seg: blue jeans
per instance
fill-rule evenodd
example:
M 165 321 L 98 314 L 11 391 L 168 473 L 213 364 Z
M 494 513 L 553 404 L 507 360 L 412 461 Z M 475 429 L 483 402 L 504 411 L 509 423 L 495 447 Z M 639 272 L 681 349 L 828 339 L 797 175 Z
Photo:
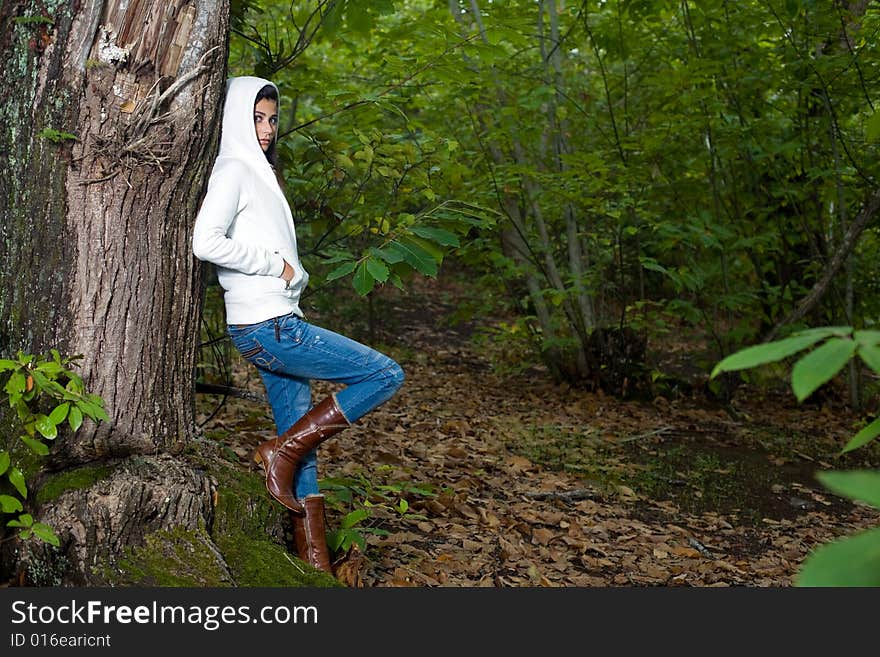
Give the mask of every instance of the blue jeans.
M 403 370 L 395 361 L 377 351 L 337 333 L 318 327 L 292 313 L 254 324 L 227 326 L 233 343 L 244 358 L 256 366 L 264 383 L 278 434 L 284 433 L 312 407 L 310 380 L 315 379 L 345 384 L 345 388 L 335 393 L 337 405 L 351 424 L 392 397 L 405 380 Z M 294 495 L 300 499 L 318 492 L 316 453 L 312 451 L 300 463 L 294 478 Z

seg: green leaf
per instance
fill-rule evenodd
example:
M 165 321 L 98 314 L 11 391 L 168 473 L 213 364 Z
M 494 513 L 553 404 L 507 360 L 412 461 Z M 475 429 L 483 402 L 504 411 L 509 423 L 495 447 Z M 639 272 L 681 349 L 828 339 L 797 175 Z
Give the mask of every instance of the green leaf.
M 372 290 L 376 282 L 372 275 L 367 270 L 366 262 L 361 262 L 357 269 L 353 278 L 353 285 L 356 291 L 362 296 L 364 296 Z
M 36 415 L 35 426 L 36 430 L 46 438 L 51 440 L 57 437 L 57 427 L 51 420 L 49 417 L 42 414 Z
M 853 332 L 853 337 L 860 345 L 871 346 L 876 346 L 880 345 L 880 331 L 874 330 L 861 330 Z
M 21 371 L 16 369 L 10 376 L 4 388 L 4 391 L 11 395 L 14 394 L 20 394 L 24 392 L 26 388 L 26 375 Z
M 74 432 L 78 430 L 82 424 L 83 420 L 83 415 L 81 411 L 78 407 L 74 405 L 70 409 L 68 417 L 68 422 L 71 428 Z
M 361 2 L 350 2 L 345 4 L 346 16 L 346 23 L 356 32 L 366 33 L 370 28 L 371 24 L 370 17 L 366 7 L 367 3 Z
M 855 341 L 843 338 L 832 338 L 796 362 L 792 370 L 792 388 L 798 400 L 803 401 L 820 386 L 828 381 L 839 372 L 855 353 L 857 345 Z
M 60 540 L 49 525 L 37 522 L 33 524 L 32 528 L 33 534 L 43 541 L 57 547 L 60 545 Z
M 370 275 L 376 280 L 380 282 L 386 282 L 390 273 L 387 266 L 380 260 L 371 256 L 366 261 L 366 268 Z
M 70 403 L 65 402 L 55 407 L 49 416 L 50 421 L 55 425 L 62 423 L 67 416 L 70 408 Z
M 18 363 L 14 361 L 6 359 L 0 359 L 0 372 L 7 371 L 7 370 L 14 369 L 18 367 Z
M 9 466 L 11 461 L 9 453 L 5 451 L 0 451 L 0 475 L 4 474 Z
M 358 263 L 354 260 L 345 262 L 332 271 L 326 276 L 326 280 L 329 281 L 335 280 L 351 273 L 356 268 Z
M 655 260 L 656 259 L 650 258 L 640 258 L 640 260 L 642 267 L 648 270 L 658 272 L 667 275 L 669 274 L 669 271 Z
M 798 335 L 778 341 L 746 348 L 728 356 L 716 365 L 709 378 L 713 378 L 722 372 L 740 370 L 754 367 L 781 360 L 806 348 L 825 338 L 827 334 L 820 333 L 816 334 L 811 333 L 807 335 Z
M 396 273 L 392 273 L 389 277 L 390 282 L 401 291 L 405 291 L 405 287 L 403 282 L 400 276 Z
M 867 141 L 872 142 L 877 140 L 880 135 L 880 112 L 876 111 L 867 119 L 865 127 Z
M 841 454 L 851 451 L 869 442 L 880 434 L 880 418 L 877 418 L 857 433 L 847 444 L 841 451 Z
M 799 587 L 880 587 L 880 527 L 871 530 L 840 539 L 820 547 L 807 558 L 796 578 L 795 585 Z
M 880 347 L 873 345 L 869 345 L 859 344 L 858 353 L 861 359 L 873 370 L 878 373 L 880 373 Z
M 816 478 L 831 491 L 848 498 L 861 501 L 880 509 L 880 471 L 868 470 L 855 470 L 851 471 L 829 471 L 817 473 Z
M 25 513 L 19 516 L 18 521 L 22 523 L 22 526 L 27 527 L 32 527 L 34 523 L 33 515 Z
M 370 516 L 370 513 L 365 509 L 361 508 L 353 511 L 344 516 L 340 524 L 342 528 L 349 529 L 353 527 Z
M 48 446 L 41 441 L 31 438 L 28 436 L 23 435 L 19 437 L 32 451 L 41 456 L 46 456 L 49 452 Z
M 53 361 L 50 361 L 39 364 L 35 369 L 38 371 L 43 372 L 50 375 L 56 375 L 61 372 L 65 369 L 59 364 Z
M 4 513 L 14 513 L 22 510 L 23 508 L 20 500 L 12 496 L 0 494 L 0 510 Z
M 817 327 L 800 331 L 799 331 L 791 336 L 813 336 L 817 335 L 823 337 L 837 336 L 838 337 L 846 337 L 852 335 L 852 327 L 846 326 L 833 326 L 829 327 Z
M 12 484 L 23 498 L 27 498 L 27 489 L 23 473 L 16 467 L 12 467 L 7 476 Z
M 411 226 L 410 231 L 416 235 L 433 241 L 441 245 L 448 246 L 459 247 L 460 243 L 458 238 L 454 233 L 440 228 L 425 226 Z
M 107 418 L 106 414 L 100 406 L 88 401 L 77 401 L 76 404 L 83 413 L 92 419 L 96 421 Z
M 371 254 L 380 258 L 389 264 L 395 264 L 403 261 L 403 255 L 398 251 L 387 248 L 379 248 L 373 247 L 369 250 Z
M 417 243 L 405 237 L 399 239 L 392 242 L 389 247 L 401 254 L 404 261 L 417 271 L 425 275 L 432 276 L 436 276 L 438 270 L 436 261 L 429 252 L 424 249 Z
M 104 408 L 104 401 L 100 396 L 93 394 L 87 394 L 86 396 L 92 405 L 94 410 L 94 419 L 102 421 L 108 421 L 109 418 Z

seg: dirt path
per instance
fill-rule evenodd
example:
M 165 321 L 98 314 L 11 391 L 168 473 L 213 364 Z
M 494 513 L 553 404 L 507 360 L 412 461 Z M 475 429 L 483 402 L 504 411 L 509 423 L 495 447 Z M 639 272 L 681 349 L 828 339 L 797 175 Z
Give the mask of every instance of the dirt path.
M 841 467 L 832 457 L 848 436 L 852 421 L 825 408 L 799 408 L 787 399 L 737 401 L 737 419 L 692 397 L 632 403 L 554 385 L 541 372 L 501 375 L 493 372 L 489 359 L 464 334 L 473 327 L 451 327 L 447 319 L 454 308 L 455 290 L 443 281 L 429 282 L 384 302 L 377 342 L 403 364 L 408 379 L 397 397 L 321 447 L 321 477 L 375 503 L 371 517 L 353 527 L 368 539 L 366 553 L 356 551 L 340 562 L 338 577 L 351 586 L 790 586 L 800 563 L 817 544 L 880 524 L 880 512 L 830 496 L 811 477 L 817 467 Z M 273 429 L 265 408 L 251 402 L 229 402 L 205 427 L 235 436 L 228 445 L 242 458 Z M 237 366 L 237 384 L 260 390 L 256 374 Z M 348 507 L 342 502 L 327 515 L 331 528 L 338 528 Z M 319 383 L 315 396 L 331 390 Z

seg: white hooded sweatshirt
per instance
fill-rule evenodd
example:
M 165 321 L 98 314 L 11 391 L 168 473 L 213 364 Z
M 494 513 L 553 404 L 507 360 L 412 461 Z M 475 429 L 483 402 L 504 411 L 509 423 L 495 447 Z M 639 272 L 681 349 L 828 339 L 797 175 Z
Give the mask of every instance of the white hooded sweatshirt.
M 294 223 L 289 206 L 256 136 L 254 110 L 256 95 L 263 86 L 273 83 L 260 78 L 247 76 L 228 79 L 227 83 L 219 151 L 209 179 L 207 191 L 196 219 L 192 243 L 193 253 L 198 259 L 216 264 L 219 282 L 225 291 L 226 320 L 228 324 L 251 324 L 293 312 L 302 316 L 299 304 L 300 296 L 309 279 L 299 260 Z M 281 277 L 285 259 L 295 271 L 289 287 Z

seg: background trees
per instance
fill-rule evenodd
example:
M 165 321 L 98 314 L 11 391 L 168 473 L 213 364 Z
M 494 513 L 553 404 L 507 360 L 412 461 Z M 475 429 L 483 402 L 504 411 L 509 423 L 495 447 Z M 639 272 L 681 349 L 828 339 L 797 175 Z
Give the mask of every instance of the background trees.
M 412 1 L 367 3 L 315 39 L 293 67 L 285 67 L 285 54 L 295 40 L 285 30 L 286 3 L 265 3 L 251 10 L 230 55 L 233 69 L 259 71 L 278 79 L 288 99 L 287 178 L 315 253 L 331 265 L 346 263 L 329 277 L 351 273 L 362 294 L 401 256 L 377 251 L 416 217 L 467 238 L 458 255 L 488 274 L 483 284 L 515 307 L 538 352 L 555 377 L 624 393 L 617 370 L 634 375 L 652 331 L 670 319 L 705 331 L 715 355 L 723 355 L 742 343 L 775 335 L 793 323 L 876 322 L 874 275 L 876 145 L 871 141 L 877 12 L 866 3 L 635 1 L 449 2 Z M 428 275 L 433 267 L 414 259 L 407 264 Z M 427 232 L 419 244 L 439 260 Z M 454 246 L 459 242 L 446 234 L 437 246 Z M 471 226 L 454 223 L 473 216 Z

